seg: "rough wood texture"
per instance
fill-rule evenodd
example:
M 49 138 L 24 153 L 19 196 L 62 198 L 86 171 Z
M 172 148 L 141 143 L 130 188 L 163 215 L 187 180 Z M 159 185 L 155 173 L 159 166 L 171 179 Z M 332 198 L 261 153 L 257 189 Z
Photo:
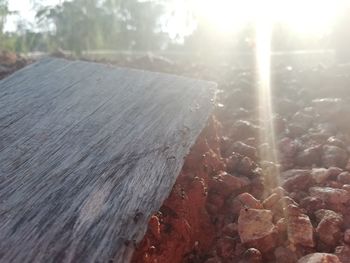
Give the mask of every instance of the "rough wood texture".
M 199 133 L 203 128 L 212 109 L 212 100 L 216 86 L 212 83 L 168 75 L 113 67 L 92 63 L 54 59 L 45 59 L 23 69 L 0 82 L 0 262 L 107 262 L 112 259 L 116 262 L 127 262 L 133 250 L 132 240 L 139 241 L 145 232 L 149 215 L 158 209 L 170 191 L 183 164 L 183 160 Z

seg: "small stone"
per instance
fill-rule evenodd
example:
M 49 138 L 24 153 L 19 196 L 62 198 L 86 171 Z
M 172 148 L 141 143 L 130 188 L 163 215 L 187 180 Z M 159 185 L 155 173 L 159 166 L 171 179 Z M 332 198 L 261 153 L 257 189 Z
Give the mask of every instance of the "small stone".
M 341 168 L 335 167 L 330 167 L 328 168 L 329 178 L 336 178 L 343 170 Z
M 232 153 L 234 154 L 232 154 L 227 158 L 226 159 L 226 163 L 227 171 L 230 173 L 234 173 L 241 158 L 238 154 Z
M 281 168 L 284 172 L 284 170 L 288 170 L 293 168 L 295 164 L 294 163 L 294 158 L 290 157 L 288 157 L 281 155 L 280 158 L 280 162 Z
M 304 212 L 303 210 L 296 205 L 292 204 L 288 205 L 284 208 L 284 210 L 286 215 L 291 216 L 298 216 L 303 214 Z
M 268 188 L 273 188 L 277 187 L 278 183 L 278 179 L 280 172 L 280 165 L 273 162 L 263 160 L 263 161 L 260 162 L 261 169 L 264 176 L 264 182 L 265 188 L 270 189 Z
M 280 140 L 278 144 L 279 145 L 279 149 L 280 151 L 284 156 L 294 158 L 297 152 L 297 143 L 293 139 L 286 137 Z
M 157 250 L 155 246 L 150 246 L 148 250 L 148 251 L 151 255 L 155 254 Z
M 329 145 L 336 146 L 341 148 L 345 148 L 345 143 L 341 140 L 335 137 L 336 136 L 332 136 L 328 138 L 327 143 Z
M 335 124 L 327 122 L 323 123 L 320 123 L 316 125 L 316 133 L 318 133 L 318 137 L 323 136 L 325 141 L 331 136 L 337 133 L 338 128 L 337 127 Z
M 296 206 L 297 207 L 298 205 L 293 199 L 287 196 L 283 196 L 285 197 L 280 198 L 277 203 L 273 206 L 271 210 L 274 212 L 276 218 L 276 216 L 278 216 L 283 217 L 285 214 L 285 208 L 286 208 L 290 205 Z M 299 207 L 298 209 L 300 210 Z
M 342 189 L 348 191 L 346 192 L 350 192 L 350 184 L 344 184 L 342 187 Z
M 254 170 L 256 165 L 255 164 L 249 157 L 245 156 L 240 161 L 237 166 L 237 172 L 246 175 L 251 175 L 253 171 Z
M 322 168 L 313 168 L 311 172 L 311 175 L 314 181 L 319 184 L 325 182 L 328 178 L 330 176 L 330 172 L 329 174 L 328 169 Z
M 338 257 L 341 263 L 350 263 L 350 246 L 346 245 L 342 246 L 340 246 L 336 247 L 335 252 L 334 254 Z
M 319 209 L 314 213 L 316 218 L 317 223 L 321 222 L 322 219 L 327 218 L 336 218 L 342 221 L 342 215 L 331 210 L 325 209 Z
M 321 219 L 316 229 L 316 232 L 320 240 L 325 244 L 332 248 L 335 247 L 337 243 L 340 239 L 342 231 L 341 230 L 343 223 L 343 219 L 342 215 L 336 213 L 330 210 L 326 210 L 322 209 L 315 212 L 317 219 Z
M 256 209 L 262 209 L 263 207 L 260 201 L 254 198 L 251 194 L 247 193 L 243 193 L 239 195 L 238 194 L 237 198 L 243 205 L 244 207 Z
M 309 185 L 311 177 L 310 170 L 292 169 L 282 172 L 281 176 L 282 180 L 282 187 L 288 191 L 299 190 L 307 189 Z
M 224 136 L 220 138 L 220 151 L 221 155 L 223 158 L 227 158 L 232 154 L 231 145 L 233 144 L 233 140 L 225 136 Z
M 329 207 L 331 209 L 335 211 L 341 211 L 345 208 L 345 204 L 350 200 L 350 193 L 346 190 L 328 187 L 311 187 L 309 190 L 310 196 L 319 198 L 326 203 Z
M 264 253 L 270 250 L 275 247 L 277 240 L 277 230 L 276 226 L 272 223 L 272 219 L 273 215 L 271 211 L 262 209 L 242 209 L 239 216 L 238 221 L 238 232 L 242 243 L 250 247 L 254 247 Z
M 305 198 L 300 201 L 300 206 L 306 210 L 307 212 L 307 214 L 312 214 L 316 211 L 325 207 L 325 204 L 323 200 L 317 197 L 310 197 L 310 196 Z
M 280 198 L 279 203 L 280 206 L 284 208 L 285 207 L 289 206 L 290 205 L 298 206 L 298 204 L 291 198 L 287 196 L 283 196 L 285 197 Z
M 298 263 L 342 263 L 336 255 L 325 253 L 312 253 L 301 258 L 296 262 Z
M 348 244 L 350 244 L 350 229 L 346 229 L 344 233 L 344 242 Z
M 253 147 L 255 148 L 256 147 L 258 142 L 256 138 L 257 137 L 250 137 L 246 139 L 242 142 L 251 147 Z
M 321 162 L 321 150 L 320 146 L 312 146 L 298 153 L 295 159 L 296 164 L 303 167 L 306 166 L 319 165 Z
M 261 263 L 262 261 L 262 255 L 260 251 L 254 248 L 250 248 L 246 250 L 243 255 L 243 261 L 249 263 Z
M 300 201 L 308 196 L 308 193 L 302 190 L 296 190 L 292 192 L 288 195 L 294 200 L 296 200 L 296 202 L 300 202 Z
M 223 171 L 221 171 L 218 173 L 209 180 L 208 185 L 211 190 L 215 191 L 225 197 L 227 197 L 235 191 L 236 191 L 249 184 L 249 182 L 248 182 L 242 178 L 229 174 Z
M 256 160 L 257 158 L 257 152 L 256 148 L 248 145 L 240 141 L 238 141 L 234 143 L 233 144 L 230 148 L 232 151 L 232 152 L 236 152 L 244 156 L 247 156 L 253 160 Z
M 337 176 L 337 180 L 342 183 L 345 184 L 350 184 L 350 172 L 346 171 L 341 173 Z
M 265 199 L 262 204 L 265 209 L 269 209 L 271 210 L 275 204 L 279 201 L 281 197 L 277 194 L 275 193 L 273 193 Z
M 255 197 L 259 199 L 263 199 L 261 198 L 263 197 L 265 188 L 264 183 L 264 179 L 262 176 L 258 176 L 250 180 L 250 193 Z
M 247 209 L 251 208 L 256 209 L 262 209 L 263 207 L 260 201 L 254 198 L 251 194 L 247 193 L 243 193 L 235 197 L 231 198 L 230 198 L 226 201 L 226 205 L 231 213 L 234 214 L 239 214 L 242 208 Z
M 348 158 L 347 152 L 343 149 L 339 147 L 330 145 L 323 145 L 322 161 L 324 165 L 326 168 L 333 166 L 341 168 L 345 168 Z
M 312 225 L 308 216 L 304 214 L 300 214 L 298 215 L 290 215 L 288 218 L 287 226 L 288 240 L 295 246 L 313 247 L 315 246 L 313 233 L 313 229 Z

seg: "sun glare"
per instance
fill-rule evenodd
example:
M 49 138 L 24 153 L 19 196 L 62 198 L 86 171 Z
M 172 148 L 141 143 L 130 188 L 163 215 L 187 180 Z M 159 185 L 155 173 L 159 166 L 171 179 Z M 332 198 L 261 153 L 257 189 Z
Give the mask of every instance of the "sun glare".
M 241 29 L 244 24 L 255 21 L 263 10 L 268 13 L 270 20 L 276 23 L 281 22 L 286 24 L 293 30 L 299 33 L 314 34 L 321 34 L 328 31 L 346 1 L 344 0 L 264 0 L 266 1 L 257 0 L 192 0 L 192 7 L 198 17 L 205 20 L 219 31 L 226 32 L 233 32 Z

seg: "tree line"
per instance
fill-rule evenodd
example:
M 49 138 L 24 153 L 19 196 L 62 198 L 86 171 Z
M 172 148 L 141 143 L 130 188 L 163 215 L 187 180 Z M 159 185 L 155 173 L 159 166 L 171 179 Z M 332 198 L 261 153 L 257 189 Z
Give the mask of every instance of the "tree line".
M 0 49 L 9 49 L 17 52 L 40 51 L 50 51 L 58 49 L 69 50 L 79 55 L 86 50 L 99 50 L 103 49 L 114 50 L 140 50 L 145 51 L 162 49 L 196 51 L 207 49 L 214 51 L 225 48 L 243 51 L 251 51 L 254 47 L 254 26 L 248 24 L 239 32 L 234 34 L 214 34 L 212 28 L 189 12 L 186 18 L 188 23 L 195 21 L 196 26 L 192 33 L 185 37 L 184 41 L 180 44 L 169 37 L 169 33 L 164 30 L 164 24 L 171 20 L 174 14 L 168 8 L 170 0 L 80 0 L 60 1 L 56 6 L 47 6 L 44 0 L 31 0 L 36 16 L 35 24 L 29 26 L 25 20 L 19 20 L 16 32 L 4 32 L 4 26 L 7 18 L 15 13 L 8 8 L 8 0 L 0 0 Z M 273 31 L 272 45 L 275 50 L 286 50 L 316 48 L 329 48 L 329 41 L 322 39 L 310 39 L 296 35 L 284 24 L 276 24 Z
M 64 1 L 54 6 L 45 6 L 44 1 L 32 1 L 36 11 L 36 28 L 26 26 L 25 21 L 19 21 L 16 32 L 4 33 L 4 26 L 6 19 L 11 13 L 8 8 L 8 0 L 0 0 L 0 26 L 1 48 L 11 48 L 18 52 L 38 50 L 50 50 L 58 48 L 69 50 L 79 54 L 84 50 L 97 49 L 137 49 L 144 50 L 159 49 L 161 44 L 166 41 L 167 35 L 159 29 L 159 19 L 164 13 L 164 1 L 113 0 L 104 0 L 100 1 L 92 0 L 80 0 Z

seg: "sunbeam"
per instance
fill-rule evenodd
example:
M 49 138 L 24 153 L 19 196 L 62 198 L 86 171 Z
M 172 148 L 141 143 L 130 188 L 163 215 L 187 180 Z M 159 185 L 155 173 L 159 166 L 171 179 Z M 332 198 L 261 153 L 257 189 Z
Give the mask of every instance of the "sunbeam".
M 257 89 L 259 112 L 260 128 L 260 143 L 264 144 L 268 147 L 263 147 L 260 151 L 261 160 L 266 161 L 271 165 L 262 165 L 262 167 L 269 168 L 264 172 L 265 176 L 265 187 L 267 190 L 278 185 L 278 170 L 275 164 L 277 164 L 278 160 L 276 148 L 274 127 L 273 120 L 273 113 L 271 97 L 272 96 L 271 91 L 271 43 L 272 21 L 269 13 L 270 9 L 268 7 L 261 10 L 261 14 L 256 19 L 256 54 L 257 76 Z

